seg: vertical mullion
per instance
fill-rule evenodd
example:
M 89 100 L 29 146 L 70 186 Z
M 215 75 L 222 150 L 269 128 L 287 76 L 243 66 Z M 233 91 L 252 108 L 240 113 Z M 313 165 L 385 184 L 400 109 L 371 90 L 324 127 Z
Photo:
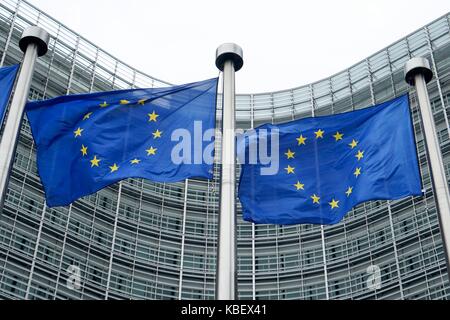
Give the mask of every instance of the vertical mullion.
M 116 240 L 117 234 L 118 222 L 120 206 L 121 201 L 122 189 L 122 182 L 120 182 L 119 185 L 118 195 L 116 208 L 114 222 L 112 241 L 111 248 L 110 261 L 109 259 L 108 273 L 106 286 L 105 295 L 105 300 L 108 300 L 109 296 L 110 284 L 112 271 L 114 254 Z
M 387 205 L 389 221 L 390 228 L 391 232 L 392 242 L 396 266 L 400 292 L 400 296 L 402 300 L 404 299 L 403 286 L 401 277 L 399 260 L 398 255 L 395 232 L 393 221 L 391 205 L 391 201 L 387 199 Z M 374 94 L 373 85 L 373 80 L 370 65 L 367 58 L 367 65 L 368 75 L 370 86 L 372 105 L 376 105 L 376 99 Z M 370 247 L 370 234 L 368 228 L 368 223 L 366 218 L 366 223 L 367 229 L 369 236 L 369 249 Z M 395 90 L 394 93 L 395 95 Z
M 185 241 L 186 225 L 187 209 L 187 205 L 188 187 L 189 179 L 186 179 L 185 181 L 184 200 L 183 213 L 182 228 L 182 232 L 181 237 L 182 235 L 181 243 L 180 264 L 179 284 L 178 295 L 178 299 L 181 300 L 182 296 L 183 271 L 184 265 L 184 261 Z
M 31 266 L 27 285 L 26 292 L 24 299 L 28 300 L 32 282 L 33 276 L 34 271 L 36 263 L 38 250 L 42 233 L 42 232 L 46 210 L 46 204 L 44 203 L 41 213 L 41 218 L 39 223 L 39 227 L 36 240 L 33 257 Z
M 91 78 L 89 92 L 92 92 L 93 90 L 95 78 L 98 61 L 99 53 L 99 49 L 97 46 L 96 50 L 96 54 L 93 66 L 92 72 L 92 76 Z

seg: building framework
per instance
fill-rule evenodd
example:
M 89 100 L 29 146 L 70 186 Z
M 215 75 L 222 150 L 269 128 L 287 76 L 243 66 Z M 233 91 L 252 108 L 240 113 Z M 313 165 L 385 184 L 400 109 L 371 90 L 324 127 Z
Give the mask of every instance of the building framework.
M 449 299 L 450 288 L 419 117 L 415 92 L 403 80 L 403 66 L 413 56 L 424 56 L 429 59 L 435 76 L 428 86 L 447 176 L 450 179 L 450 12 L 438 19 L 362 61 L 337 74 L 317 82 L 287 90 L 257 94 L 241 94 L 236 97 L 237 128 L 248 129 L 267 122 L 278 123 L 306 117 L 333 114 L 362 108 L 394 98 L 409 91 L 425 196 L 393 201 L 372 201 L 356 207 L 337 225 L 324 227 L 310 225 L 288 226 L 254 225 L 242 221 L 240 205 L 238 201 L 238 294 L 240 299 Z M 129 179 L 76 202 L 68 207 L 51 209 L 46 206 L 42 187 L 37 173 L 35 149 L 29 125 L 25 119 L 22 128 L 4 210 L 0 214 L 0 298 L 57 299 L 214 299 L 215 285 L 219 176 L 219 167 L 215 168 L 215 178 L 210 181 L 192 180 L 168 184 L 139 179 Z M 47 55 L 39 59 L 33 81 L 30 99 L 43 99 L 67 94 L 144 87 L 160 87 L 170 84 L 145 74 L 117 59 L 23 0 L 3 0 L 0 4 L 0 66 L 19 63 L 23 54 L 17 46 L 24 27 L 37 24 L 52 35 Z M 382 283 L 371 282 L 379 271 Z M 220 98 L 218 104 L 218 120 L 221 116 Z M 215 154 L 220 155 L 219 144 Z

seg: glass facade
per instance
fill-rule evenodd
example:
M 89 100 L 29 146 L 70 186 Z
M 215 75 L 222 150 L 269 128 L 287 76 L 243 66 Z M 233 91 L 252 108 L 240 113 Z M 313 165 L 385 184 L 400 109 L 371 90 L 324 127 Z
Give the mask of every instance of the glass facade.
M 253 225 L 242 221 L 238 203 L 238 291 L 240 299 L 444 299 L 450 298 L 450 287 L 420 123 L 415 92 L 403 81 L 403 65 L 412 56 L 425 56 L 430 60 L 435 76 L 428 86 L 447 174 L 450 179 L 450 13 L 442 17 L 342 72 L 315 83 L 283 91 L 237 96 L 237 127 L 247 129 L 268 122 L 278 123 L 300 118 L 338 113 L 361 108 L 393 98 L 410 90 L 410 95 L 425 196 L 393 201 L 372 201 L 356 207 L 337 225 L 324 227 L 308 225 L 290 226 Z M 35 148 L 26 118 L 23 124 L 4 208 L 0 215 L 0 298 L 26 299 L 213 299 L 215 288 L 219 176 L 217 167 L 212 181 L 189 180 L 184 182 L 166 184 L 131 178 L 63 208 L 48 208 L 45 204 L 42 187 L 36 169 Z M 0 64 L 8 65 L 20 62 L 22 55 L 17 43 L 25 26 L 40 25 L 52 35 L 47 55 L 38 60 L 30 94 L 30 99 L 40 99 L 73 93 L 101 91 L 134 87 L 160 87 L 168 84 L 142 73 L 115 58 L 26 2 L 19 0 L 1 0 L 0 5 Z

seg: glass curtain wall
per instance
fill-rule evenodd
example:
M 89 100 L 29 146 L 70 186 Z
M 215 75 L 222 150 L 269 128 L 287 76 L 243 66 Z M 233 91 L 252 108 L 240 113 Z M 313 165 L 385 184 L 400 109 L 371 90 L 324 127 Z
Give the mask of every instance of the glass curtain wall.
M 425 196 L 395 201 L 372 201 L 356 207 L 337 225 L 324 227 L 308 225 L 290 226 L 253 225 L 242 221 L 240 204 L 238 202 L 238 290 L 240 299 L 447 299 L 450 295 L 450 288 L 419 117 L 415 91 L 403 81 L 403 66 L 412 56 L 424 56 L 430 60 L 435 76 L 428 86 L 447 174 L 450 179 L 450 38 L 449 13 L 364 60 L 335 75 L 314 83 L 283 91 L 237 95 L 237 128 L 253 128 L 268 122 L 279 123 L 301 118 L 339 113 L 362 108 L 391 99 L 409 90 Z M 42 187 L 37 173 L 35 147 L 26 118 L 21 132 L 5 205 L 0 215 L 0 298 L 20 299 L 213 299 L 215 287 L 219 178 L 219 167 L 215 168 L 214 179 L 210 181 L 192 180 L 168 184 L 139 179 L 130 179 L 114 185 L 63 208 L 48 208 L 45 204 Z M 18 43 L 23 29 L 30 25 L 39 25 L 51 34 L 49 52 L 38 60 L 29 99 L 44 99 L 67 94 L 130 88 L 166 86 L 170 84 L 142 73 L 104 51 L 25 1 L 17 0 L 3 0 L 0 4 L 0 65 L 10 65 L 20 62 L 22 55 Z M 381 285 L 373 286 L 371 281 L 376 274 L 381 277 Z M 218 125 L 221 115 L 221 103 L 218 99 Z M 220 146 L 217 140 L 216 155 L 220 155 Z

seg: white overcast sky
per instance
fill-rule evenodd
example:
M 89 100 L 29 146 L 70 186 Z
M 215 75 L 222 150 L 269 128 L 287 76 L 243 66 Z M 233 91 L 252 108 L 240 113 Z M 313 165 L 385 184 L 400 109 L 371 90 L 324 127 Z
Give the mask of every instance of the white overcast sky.
M 255 93 L 288 89 L 322 79 L 342 70 L 361 60 L 450 11 L 450 0 L 313 0 L 309 1 L 293 0 L 252 1 L 248 0 L 80 0 L 73 1 L 50 0 L 27 0 L 36 6 L 124 62 L 154 77 L 176 84 L 198 81 L 217 76 L 218 72 L 215 66 L 215 49 L 224 42 L 235 42 L 244 49 L 244 67 L 236 75 L 237 93 Z

